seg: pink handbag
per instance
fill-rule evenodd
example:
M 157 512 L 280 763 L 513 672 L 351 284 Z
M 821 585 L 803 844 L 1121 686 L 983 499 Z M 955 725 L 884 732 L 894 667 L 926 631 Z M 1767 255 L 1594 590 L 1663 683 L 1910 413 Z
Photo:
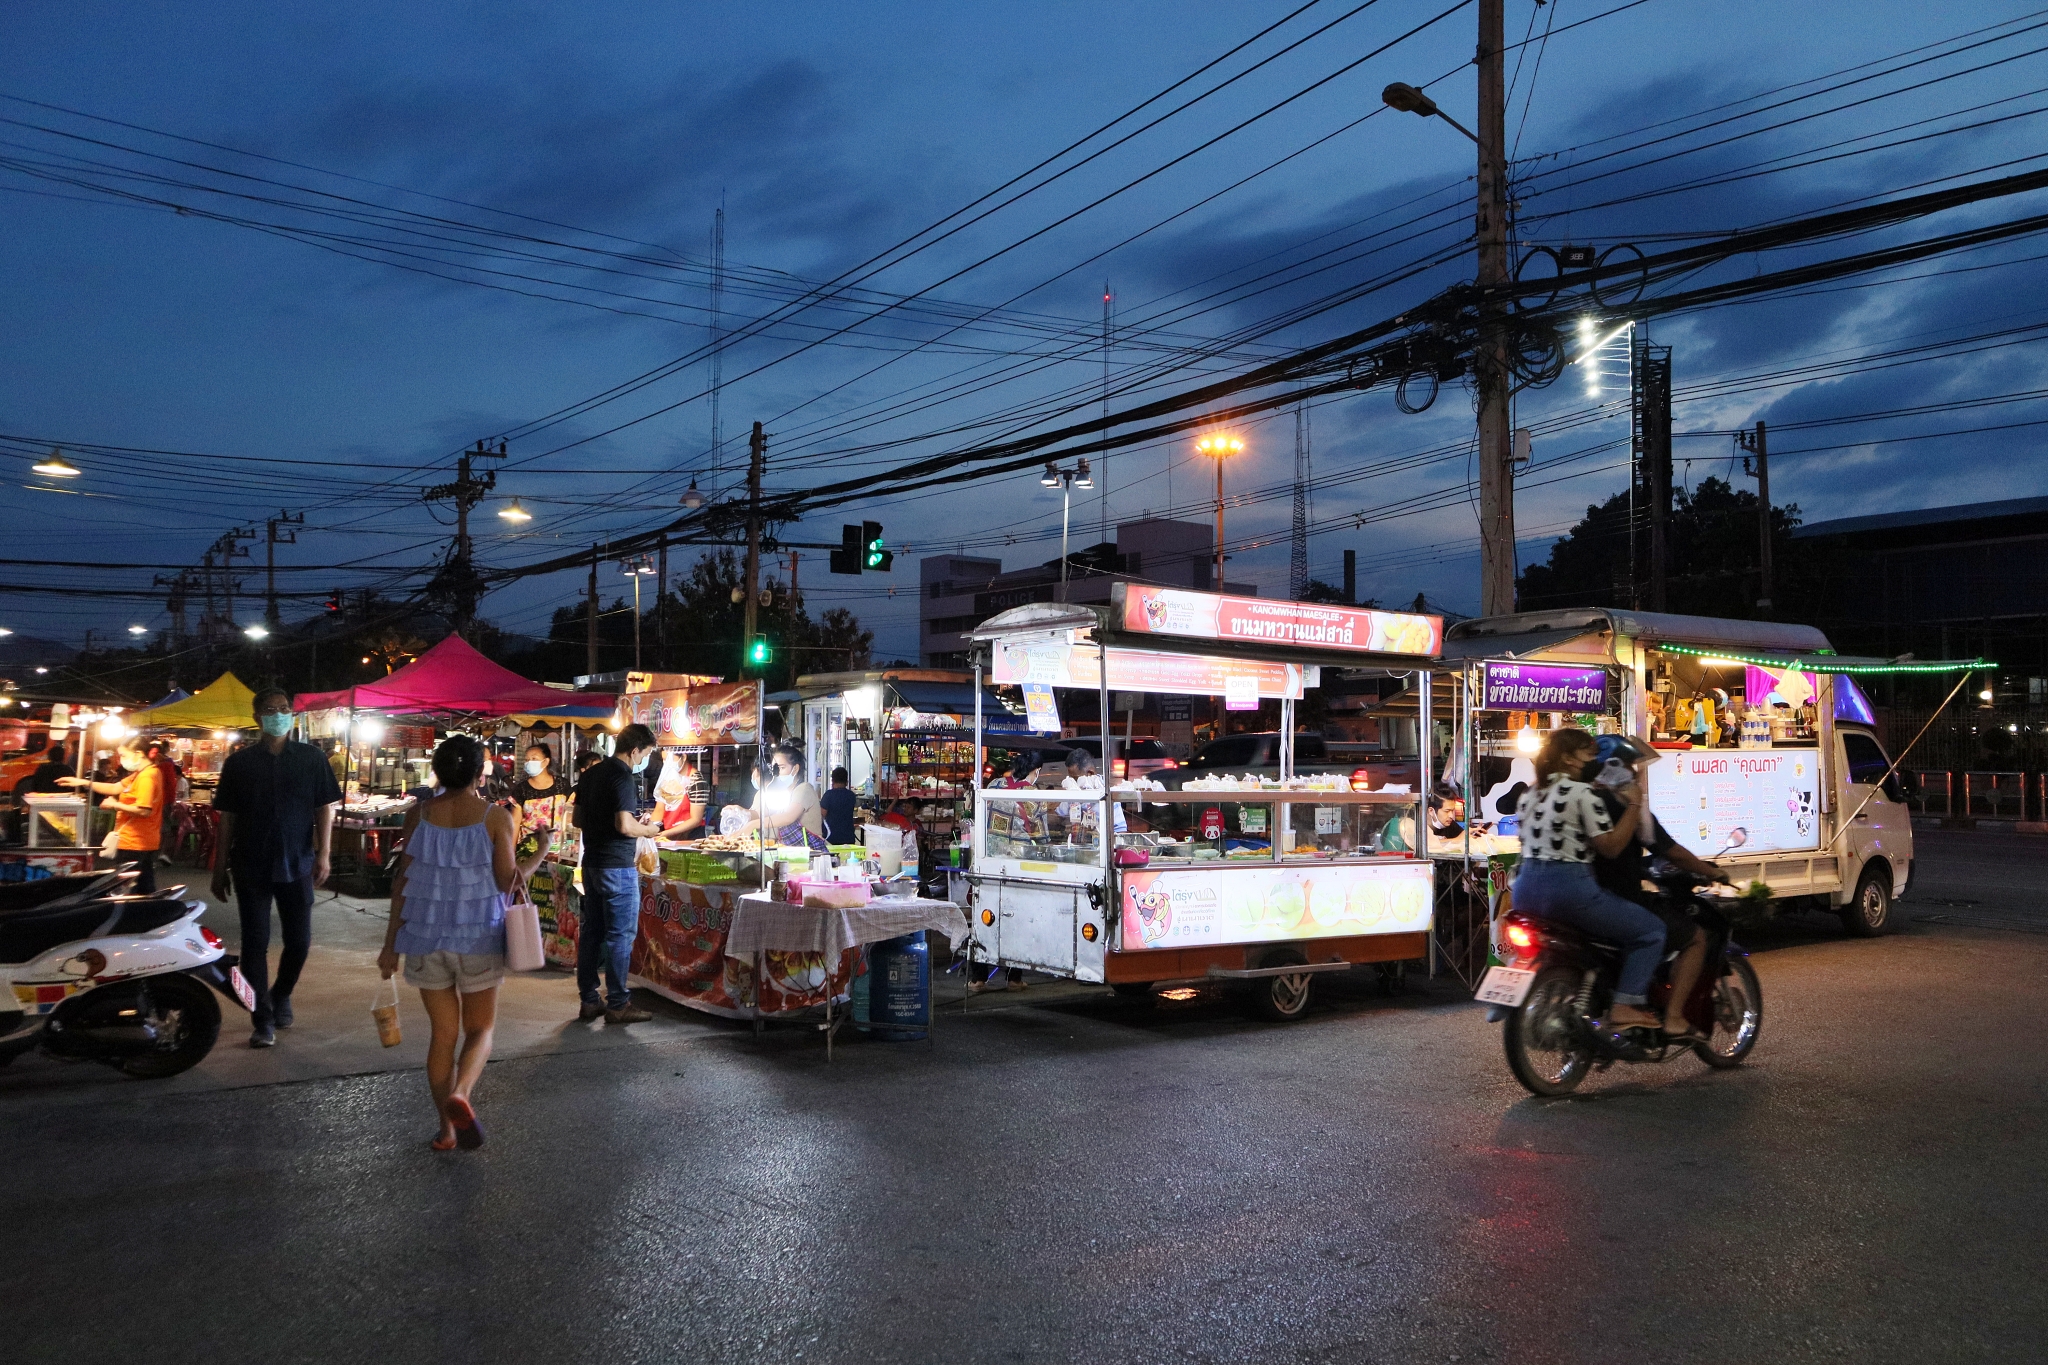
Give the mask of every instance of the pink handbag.
M 515 972 L 536 971 L 546 967 L 537 906 L 531 900 L 524 877 L 517 880 L 508 901 L 505 917 L 506 955 L 508 970 Z

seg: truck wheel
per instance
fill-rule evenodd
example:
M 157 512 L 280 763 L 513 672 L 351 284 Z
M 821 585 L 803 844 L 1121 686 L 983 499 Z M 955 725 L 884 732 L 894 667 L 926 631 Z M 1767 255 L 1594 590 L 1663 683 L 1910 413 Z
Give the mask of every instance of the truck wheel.
M 1866 867 L 1859 879 L 1853 900 L 1841 910 L 1842 923 L 1849 934 L 1860 937 L 1876 937 L 1888 931 L 1892 907 L 1892 890 L 1889 875 L 1879 866 L 1874 864 Z
M 1254 1010 L 1260 1017 L 1275 1022 L 1292 1022 L 1306 1015 L 1311 999 L 1315 974 L 1306 972 L 1257 978 L 1252 982 L 1252 1002 Z M 1297 950 L 1283 949 L 1267 955 L 1260 963 L 1261 967 L 1276 967 L 1293 964 L 1305 964 L 1306 959 Z

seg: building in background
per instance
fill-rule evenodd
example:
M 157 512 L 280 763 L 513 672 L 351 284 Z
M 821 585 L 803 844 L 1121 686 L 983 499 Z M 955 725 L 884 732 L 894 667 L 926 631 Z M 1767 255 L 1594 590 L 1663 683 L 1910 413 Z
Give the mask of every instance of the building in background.
M 998 612 L 1029 603 L 1057 600 L 1061 565 L 1059 558 L 1026 568 L 1005 571 L 1001 559 L 963 555 L 931 555 L 920 560 L 920 662 L 924 667 L 968 668 L 967 632 Z M 1115 540 L 1069 552 L 1067 601 L 1089 604 L 1108 603 L 1111 583 L 1120 580 L 1257 596 L 1256 585 L 1224 583 L 1220 589 L 1213 586 L 1214 530 L 1207 524 L 1152 518 L 1118 524 Z

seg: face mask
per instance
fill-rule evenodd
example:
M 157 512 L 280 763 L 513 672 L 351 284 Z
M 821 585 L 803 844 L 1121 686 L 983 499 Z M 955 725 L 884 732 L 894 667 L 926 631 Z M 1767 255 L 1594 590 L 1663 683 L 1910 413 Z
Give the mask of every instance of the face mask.
M 266 711 L 256 718 L 256 723 L 263 728 L 263 733 L 273 739 L 282 739 L 292 732 L 292 713 L 288 711 Z
M 527 760 L 522 767 L 527 776 L 532 777 L 540 775 L 545 769 L 546 765 L 544 761 Z
M 631 766 L 631 771 L 636 774 L 643 773 L 647 768 L 652 754 L 643 754 L 641 758 Z
M 129 753 L 123 753 L 120 758 L 121 767 L 128 772 L 137 772 L 148 765 L 148 761 L 139 754 Z

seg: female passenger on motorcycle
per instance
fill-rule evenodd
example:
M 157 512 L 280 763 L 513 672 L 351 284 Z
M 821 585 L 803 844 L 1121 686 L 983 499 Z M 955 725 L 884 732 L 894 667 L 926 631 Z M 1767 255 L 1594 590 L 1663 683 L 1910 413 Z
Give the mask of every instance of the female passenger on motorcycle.
M 1623 956 L 1608 1022 L 1617 1027 L 1660 1027 L 1663 1021 L 1645 1007 L 1648 987 L 1664 952 L 1664 923 L 1652 913 L 1602 887 L 1594 876 L 1593 859 L 1617 855 L 1637 834 L 1640 812 L 1640 787 L 1617 793 L 1623 812 L 1616 818 L 1593 785 L 1580 777 L 1595 754 L 1595 738 L 1582 730 L 1565 728 L 1553 732 L 1536 759 L 1537 783 L 1523 794 L 1518 805 L 1522 855 L 1511 899 L 1517 911 L 1564 924 L 1622 948 Z
M 1596 741 L 1596 761 L 1602 766 L 1593 783 L 1612 818 L 1619 819 L 1624 808 L 1624 792 L 1632 794 L 1637 813 L 1637 833 L 1617 851 L 1595 859 L 1595 877 L 1602 887 L 1640 905 L 1662 921 L 1666 934 L 1665 952 L 1680 951 L 1671 969 L 1672 988 L 1662 1026 L 1665 1033 L 1680 1040 L 1694 1034 L 1683 1013 L 1704 964 L 1707 944 L 1689 913 L 1653 899 L 1642 889 L 1650 860 L 1662 858 L 1688 872 L 1711 881 L 1727 882 L 1727 876 L 1676 842 L 1647 807 L 1641 783 L 1645 766 L 1657 759 L 1655 752 L 1628 736 L 1606 735 Z

